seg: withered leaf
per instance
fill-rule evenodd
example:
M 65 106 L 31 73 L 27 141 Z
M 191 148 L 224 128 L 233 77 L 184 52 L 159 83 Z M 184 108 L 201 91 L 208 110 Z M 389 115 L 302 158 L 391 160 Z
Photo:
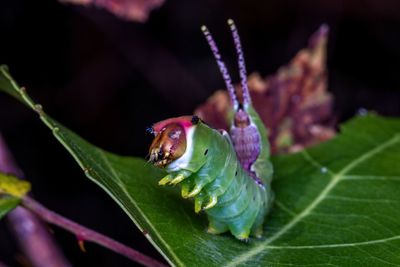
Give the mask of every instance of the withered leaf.
M 253 103 L 269 131 L 269 137 L 273 153 L 298 151 L 306 147 L 332 138 L 335 134 L 334 124 L 335 120 L 332 107 L 333 103 L 333 97 L 327 90 L 326 48 L 329 29 L 327 25 L 323 25 L 311 37 L 307 48 L 300 50 L 294 58 L 287 65 L 280 68 L 276 74 L 263 78 L 257 73 L 251 74 L 248 78 L 248 84 Z M 205 103 L 196 109 L 195 114 L 215 128 L 228 129 L 227 119 L 230 108 L 230 102 L 226 90 L 218 90 Z M 240 86 L 236 84 L 236 89 L 240 91 Z
M 146 22 L 148 18 L 150 12 L 154 9 L 161 6 L 164 2 L 164 0 L 60 0 L 60 2 L 69 3 L 86 6 L 92 5 L 100 8 L 104 8 L 115 15 L 123 19 L 140 22 Z

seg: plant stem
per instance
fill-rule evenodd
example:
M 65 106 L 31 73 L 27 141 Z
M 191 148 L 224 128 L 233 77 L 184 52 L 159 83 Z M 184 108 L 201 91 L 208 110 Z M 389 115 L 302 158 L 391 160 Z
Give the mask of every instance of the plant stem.
M 71 265 L 65 257 L 47 229 L 39 219 L 30 211 L 22 207 L 18 207 L 7 215 L 7 220 L 9 227 L 18 241 L 20 247 L 32 266 L 39 267 L 51 267 L 55 266 L 60 267 L 71 267 Z M 19 177 L 24 177 L 23 173 L 17 165 L 0 132 L 0 171 L 8 174 L 12 174 Z
M 22 205 L 36 214 L 45 221 L 58 226 L 64 229 L 73 233 L 80 239 L 96 243 L 128 258 L 145 266 L 154 267 L 167 266 L 162 263 L 137 251 L 95 231 L 80 225 L 48 209 L 33 199 L 26 195 L 22 200 Z

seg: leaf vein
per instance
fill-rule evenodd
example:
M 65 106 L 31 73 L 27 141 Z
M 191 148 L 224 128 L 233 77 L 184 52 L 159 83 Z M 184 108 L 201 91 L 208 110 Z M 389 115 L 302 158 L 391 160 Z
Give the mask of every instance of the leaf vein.
M 332 177 L 334 177 L 336 174 L 326 167 L 313 158 L 306 150 L 302 150 L 300 153 L 304 158 L 305 159 L 314 166 L 321 172 L 327 172 Z
M 164 245 L 168 250 L 174 258 L 178 264 L 182 266 L 184 265 L 180 260 L 179 258 L 168 244 L 161 236 L 156 229 L 149 219 L 145 216 L 142 210 L 140 209 L 135 200 L 134 200 L 126 189 L 121 179 L 110 162 L 106 156 L 102 151 L 98 151 L 101 158 L 102 158 L 106 165 L 110 170 L 112 174 L 117 181 L 117 183 L 120 188 L 135 207 L 143 217 L 147 224 L 152 228 L 154 233 L 156 234 L 158 238 Z M 152 241 L 150 236 L 146 235 L 150 241 Z
M 287 207 L 281 202 L 277 200 L 275 200 L 275 202 L 276 206 L 280 208 L 280 209 L 284 211 L 293 217 L 297 216 L 297 213 L 296 213 Z
M 308 215 L 329 193 L 343 177 L 347 173 L 360 164 L 386 148 L 391 146 L 399 141 L 400 135 L 394 135 L 393 137 L 370 150 L 366 153 L 359 157 L 355 159 L 345 166 L 339 172 L 333 176 L 331 180 L 327 185 L 321 192 L 306 208 L 283 227 L 277 232 L 272 236 L 264 241 L 255 246 L 251 249 L 244 253 L 232 259 L 226 266 L 235 266 L 241 263 L 245 262 L 250 258 L 257 254 L 262 252 L 267 246 L 287 232 L 296 225 L 300 220 Z M 307 152 L 303 155 L 308 155 Z
M 335 244 L 314 245 L 310 245 L 290 246 L 280 246 L 266 245 L 265 248 L 270 249 L 292 249 L 290 250 L 299 249 L 314 249 L 319 248 L 317 249 L 330 248 L 350 247 L 361 246 L 366 246 L 371 245 L 388 242 L 393 241 L 400 240 L 400 235 L 395 236 L 381 239 L 372 240 L 360 242 L 347 243 Z
M 346 175 L 344 176 L 343 177 L 343 181 L 348 180 L 387 180 L 400 181 L 400 176 L 379 176 L 375 175 L 371 176 L 355 175 Z

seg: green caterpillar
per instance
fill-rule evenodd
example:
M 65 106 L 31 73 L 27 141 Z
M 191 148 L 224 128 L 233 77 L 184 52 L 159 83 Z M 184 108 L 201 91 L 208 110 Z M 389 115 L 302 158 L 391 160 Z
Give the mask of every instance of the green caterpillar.
M 245 65 L 239 37 L 233 21 L 229 20 L 237 52 L 242 86 L 243 102 L 239 103 L 229 75 L 215 43 L 207 29 L 203 26 L 203 31 L 213 52 L 228 89 L 233 109 L 233 115 L 231 123 L 230 136 L 226 131 L 213 129 L 196 116 L 186 116 L 164 120 L 152 126 L 152 132 L 156 135 L 149 149 L 150 161 L 157 166 L 165 169 L 169 174 L 159 181 L 160 185 L 173 184 L 181 184 L 182 198 L 194 198 L 195 213 L 205 210 L 209 221 L 208 232 L 212 234 L 218 234 L 230 231 L 237 239 L 246 240 L 251 236 L 262 237 L 264 219 L 270 208 L 273 200 L 273 193 L 270 186 L 273 172 L 272 165 L 269 160 L 270 152 L 266 129 L 258 114 L 253 108 L 247 86 Z

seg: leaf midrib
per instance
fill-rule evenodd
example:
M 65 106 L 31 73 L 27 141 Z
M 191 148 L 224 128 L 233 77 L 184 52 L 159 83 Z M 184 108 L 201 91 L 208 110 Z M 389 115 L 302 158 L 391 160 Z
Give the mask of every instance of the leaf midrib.
M 333 175 L 331 181 L 327 185 L 315 199 L 300 213 L 296 216 L 289 222 L 271 237 L 260 243 L 244 253 L 236 257 L 231 261 L 226 264 L 227 267 L 239 265 L 241 263 L 245 262 L 252 257 L 266 249 L 269 244 L 276 240 L 287 232 L 292 228 L 300 221 L 314 210 L 323 200 L 336 185 L 345 175 L 347 173 L 361 163 L 366 160 L 390 146 L 394 144 L 400 140 L 400 135 L 396 134 L 391 138 L 383 143 L 377 146 L 361 156 L 352 161 L 344 167 L 337 173 Z M 399 238 L 397 237 L 391 237 L 394 238 Z
M 69 152 L 81 167 L 83 169 L 85 168 L 84 164 L 77 153 L 70 145 L 68 141 L 75 144 L 75 149 L 80 147 L 71 139 L 65 141 L 65 137 L 59 134 L 59 130 L 60 130 L 50 117 L 46 113 L 41 110 L 36 110 L 34 106 L 38 105 L 26 94 L 25 90 L 22 90 L 5 70 L 1 65 L 0 71 L 9 81 L 14 89 L 19 95 L 21 97 L 21 101 L 26 103 L 33 110 L 37 112 L 40 118 L 44 123 L 53 133 L 56 138 Z M 156 235 L 158 239 L 170 253 L 175 263 L 181 266 L 185 265 L 180 260 L 180 258 L 176 255 L 149 220 L 140 209 L 135 201 L 131 197 L 124 186 L 120 184 L 121 180 L 110 163 L 103 151 L 98 149 L 97 151 L 110 169 L 113 175 L 119 182 L 116 183 L 125 194 L 148 225 Z M 137 226 L 140 230 L 141 227 L 137 220 L 133 217 L 121 201 L 108 191 L 109 189 L 88 173 L 84 172 L 88 177 L 106 191 L 119 205 Z M 172 266 L 174 264 L 169 257 L 167 257 L 163 250 L 159 246 L 151 236 L 147 235 L 145 236 Z
M 110 169 L 111 173 L 118 182 L 116 183 L 131 202 L 137 210 L 142 217 L 146 223 L 153 231 L 158 239 L 162 244 L 169 252 L 172 256 L 176 263 L 181 266 L 185 265 L 180 261 L 180 258 L 174 253 L 172 248 L 168 244 L 161 236 L 157 230 L 148 218 L 144 215 L 145 213 L 141 210 L 136 202 L 130 195 L 123 184 L 121 179 L 111 164 L 106 156 L 102 151 L 98 151 L 108 168 Z M 154 244 L 155 242 L 151 236 L 145 235 L 150 242 L 155 246 L 162 255 L 166 256 L 163 250 L 158 249 L 158 245 Z M 135 224 L 140 228 L 141 227 L 137 220 L 131 216 L 130 216 L 129 212 L 126 212 Z M 173 262 L 168 259 L 168 261 L 172 266 Z M 121 202 L 121 206 L 123 206 L 122 204 Z
M 360 242 L 349 243 L 335 244 L 315 245 L 311 245 L 291 246 L 276 246 L 266 245 L 266 247 L 264 248 L 271 249 L 289 249 L 293 250 L 298 249 L 307 249 L 328 248 L 338 248 L 342 247 L 359 246 L 363 246 L 382 243 L 389 241 L 399 240 L 400 238 L 400 235 L 379 239 Z

